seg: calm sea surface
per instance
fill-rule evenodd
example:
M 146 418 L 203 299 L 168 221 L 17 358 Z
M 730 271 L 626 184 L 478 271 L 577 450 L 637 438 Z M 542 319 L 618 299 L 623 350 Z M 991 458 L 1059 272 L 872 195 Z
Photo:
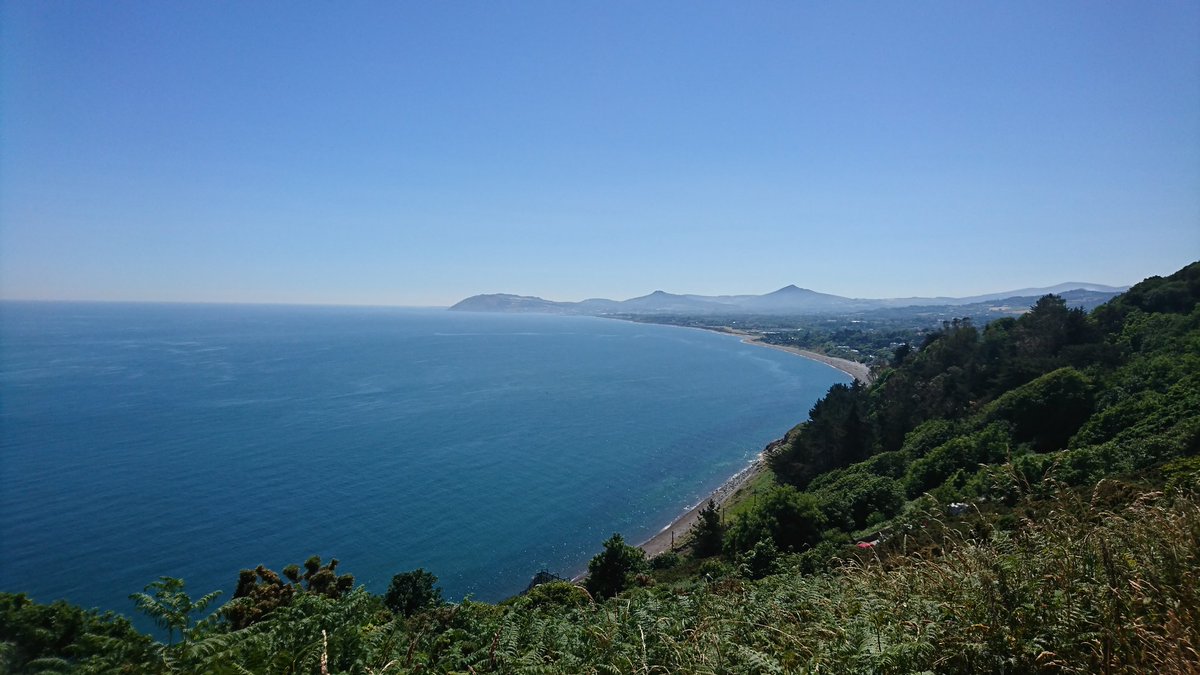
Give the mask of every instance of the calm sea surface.
M 239 569 L 263 564 L 276 569 L 314 554 L 341 559 L 340 570 L 382 593 L 394 573 L 422 566 L 439 576 L 447 597 L 494 601 L 520 591 L 541 568 L 565 575 L 580 571 L 613 531 L 636 543 L 655 533 L 800 420 L 830 385 L 850 378 L 822 364 L 704 331 L 577 317 L 471 314 L 432 310 L 248 306 L 0 303 L 0 589 L 131 613 L 127 596 L 162 574 L 184 578 L 195 595 L 219 588 L 231 595 Z

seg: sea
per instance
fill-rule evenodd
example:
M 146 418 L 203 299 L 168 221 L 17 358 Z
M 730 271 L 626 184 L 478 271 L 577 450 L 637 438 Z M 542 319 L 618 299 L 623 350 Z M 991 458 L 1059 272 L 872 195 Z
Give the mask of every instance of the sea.
M 636 544 L 656 534 L 800 421 L 829 386 L 850 378 L 824 364 L 713 332 L 592 317 L 467 313 L 433 309 L 242 305 L 0 302 L 0 590 L 132 614 L 130 595 L 161 576 L 182 577 L 193 597 L 219 588 L 230 598 L 240 570 L 262 564 L 274 570 L 317 554 L 379 594 L 394 574 L 422 567 L 436 575 L 446 598 L 497 601 L 520 592 L 541 569 L 566 577 L 579 573 L 613 532 Z

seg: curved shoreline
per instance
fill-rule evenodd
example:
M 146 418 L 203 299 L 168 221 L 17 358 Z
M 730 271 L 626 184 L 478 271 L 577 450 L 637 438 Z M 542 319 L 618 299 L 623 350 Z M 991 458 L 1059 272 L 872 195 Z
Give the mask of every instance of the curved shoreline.
M 691 326 L 669 323 L 659 323 L 648 321 L 640 321 L 629 318 L 602 316 L 596 317 L 612 320 L 656 325 L 706 331 L 726 335 L 741 337 L 743 343 L 756 345 L 788 352 L 812 360 L 822 363 L 847 374 L 864 385 L 872 384 L 873 378 L 869 366 L 859 362 L 827 355 L 797 347 L 773 344 L 762 341 L 762 335 L 724 326 Z
M 705 507 L 710 499 L 720 506 L 760 474 L 765 467 L 765 457 L 772 450 L 786 442 L 783 437 L 770 443 L 745 467 L 726 480 L 713 492 L 674 520 L 656 534 L 637 546 L 650 558 L 672 549 L 678 543 L 682 543 L 699 516 L 699 512 Z M 713 328 L 709 331 L 742 337 L 742 342 L 787 352 L 822 363 L 849 375 L 864 385 L 870 385 L 873 379 L 869 368 L 866 364 L 830 356 L 794 347 L 770 344 L 762 341 L 761 336 L 734 329 L 723 329 Z
M 648 559 L 682 545 L 702 510 L 711 499 L 720 507 L 744 486 L 754 480 L 766 467 L 766 456 L 770 451 L 786 442 L 786 438 L 780 438 L 768 444 L 749 464 L 727 479 L 715 490 L 668 524 L 657 533 L 637 546 L 645 552 Z M 691 328 L 740 337 L 743 343 L 780 350 L 827 365 L 848 375 L 865 385 L 869 385 L 873 379 L 868 365 L 799 348 L 763 342 L 760 335 L 725 327 L 675 326 L 686 328 Z M 587 577 L 586 570 L 573 577 L 573 581 L 580 581 Z
M 698 520 L 700 511 L 705 508 L 710 499 L 718 506 L 722 505 L 743 487 L 755 479 L 766 467 L 766 453 L 783 443 L 785 439 L 778 439 L 769 444 L 746 466 L 725 481 L 709 495 L 670 523 L 656 534 L 637 546 L 646 553 L 647 558 L 651 558 L 683 544 L 692 527 Z
M 800 348 L 773 344 L 762 341 L 760 337 L 742 333 L 736 333 L 744 336 L 742 342 L 746 344 L 752 344 L 787 352 L 822 363 L 847 374 L 864 385 L 869 385 L 874 380 L 868 365 L 862 363 L 836 357 L 829 356 Z
M 869 366 L 863 363 L 837 357 L 830 356 L 802 348 L 768 343 L 763 340 L 761 335 L 727 327 L 716 327 L 705 329 L 718 333 L 738 336 L 742 338 L 743 343 L 761 346 L 787 352 L 822 363 L 849 375 L 857 381 L 865 385 L 871 384 L 873 377 Z

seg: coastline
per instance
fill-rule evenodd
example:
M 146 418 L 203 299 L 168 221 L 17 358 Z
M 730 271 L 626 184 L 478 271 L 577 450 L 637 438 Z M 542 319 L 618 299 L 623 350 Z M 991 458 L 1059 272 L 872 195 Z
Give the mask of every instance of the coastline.
M 636 546 L 645 552 L 647 560 L 683 545 L 692 527 L 698 520 L 700 511 L 705 507 L 710 499 L 720 507 L 762 473 L 766 468 L 766 456 L 773 450 L 786 442 L 786 438 L 781 438 L 771 442 L 743 468 L 727 479 L 715 490 L 670 523 L 656 534 Z M 570 578 L 572 582 L 579 583 L 586 579 L 587 573 L 586 569 Z
M 743 343 L 765 347 L 787 352 L 822 363 L 847 374 L 864 385 L 871 385 L 873 378 L 869 366 L 859 362 L 827 355 L 797 347 L 771 344 L 763 341 L 761 335 L 726 327 L 706 329 L 719 333 L 740 336 Z
M 801 348 L 767 343 L 762 340 L 762 335 L 724 326 L 686 326 L 669 323 L 643 322 L 634 319 L 600 316 L 598 318 L 636 323 L 644 323 L 705 331 L 741 337 L 743 343 L 765 347 L 787 352 L 822 363 L 849 375 L 855 380 L 865 385 L 870 385 L 873 381 L 873 376 L 868 365 L 856 361 L 830 356 Z
M 699 517 L 699 513 L 707 504 L 710 499 L 720 506 L 730 499 L 740 488 L 754 480 L 765 467 L 765 457 L 770 451 L 784 443 L 786 439 L 782 438 L 771 442 L 745 467 L 726 480 L 712 493 L 670 523 L 655 535 L 638 545 L 650 558 L 672 549 L 672 543 L 681 544 Z M 870 385 L 873 379 L 869 366 L 862 363 L 830 356 L 795 347 L 770 344 L 762 341 L 761 336 L 730 328 L 710 328 L 705 330 L 741 337 L 743 343 L 780 350 L 822 363 L 849 375 L 855 380 L 865 385 Z
M 673 543 L 677 546 L 683 544 L 692 527 L 698 520 L 700 511 L 705 507 L 710 499 L 720 506 L 724 504 L 744 486 L 752 482 L 766 467 L 766 456 L 770 451 L 784 443 L 785 439 L 781 438 L 771 442 L 746 466 L 725 481 L 715 490 L 650 538 L 638 545 L 646 554 L 647 559 L 673 549 Z
M 847 374 L 864 385 L 872 384 L 873 378 L 868 365 L 858 362 L 826 355 L 795 347 L 765 343 L 759 337 L 738 333 L 744 336 L 741 342 L 789 352 L 822 363 Z
M 786 442 L 786 438 L 780 438 L 770 443 L 746 466 L 725 481 L 714 491 L 672 521 L 655 535 L 636 546 L 644 551 L 648 559 L 678 547 L 684 543 L 691 529 L 698 519 L 700 511 L 705 507 L 710 499 L 718 506 L 722 506 L 743 487 L 759 476 L 766 467 L 766 457 L 768 453 Z M 770 344 L 762 341 L 760 335 L 726 327 L 713 328 L 689 327 L 739 337 L 743 343 L 776 349 L 819 362 L 845 373 L 864 385 L 870 385 L 873 379 L 869 368 L 866 364 L 830 356 L 795 347 Z M 586 578 L 588 572 L 584 571 L 574 577 L 572 581 L 579 582 Z

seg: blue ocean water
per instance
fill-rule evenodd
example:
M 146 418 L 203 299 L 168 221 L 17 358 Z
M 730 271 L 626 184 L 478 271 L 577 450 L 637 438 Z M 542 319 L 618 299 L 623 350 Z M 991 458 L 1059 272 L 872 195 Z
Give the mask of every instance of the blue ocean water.
M 822 364 L 705 331 L 582 317 L 456 313 L 442 310 L 259 306 L 38 303 L 0 302 L 0 590 L 25 591 L 40 602 L 57 599 L 130 613 L 129 595 L 161 575 L 183 577 L 194 594 L 220 588 L 230 597 L 239 569 L 299 563 L 313 553 L 342 560 L 340 568 L 379 593 L 396 572 L 423 567 L 439 576 L 447 597 L 495 601 L 520 591 L 541 568 L 565 575 L 580 572 L 610 534 L 619 530 L 633 543 L 653 535 L 797 422 L 830 385 L 850 378 Z

